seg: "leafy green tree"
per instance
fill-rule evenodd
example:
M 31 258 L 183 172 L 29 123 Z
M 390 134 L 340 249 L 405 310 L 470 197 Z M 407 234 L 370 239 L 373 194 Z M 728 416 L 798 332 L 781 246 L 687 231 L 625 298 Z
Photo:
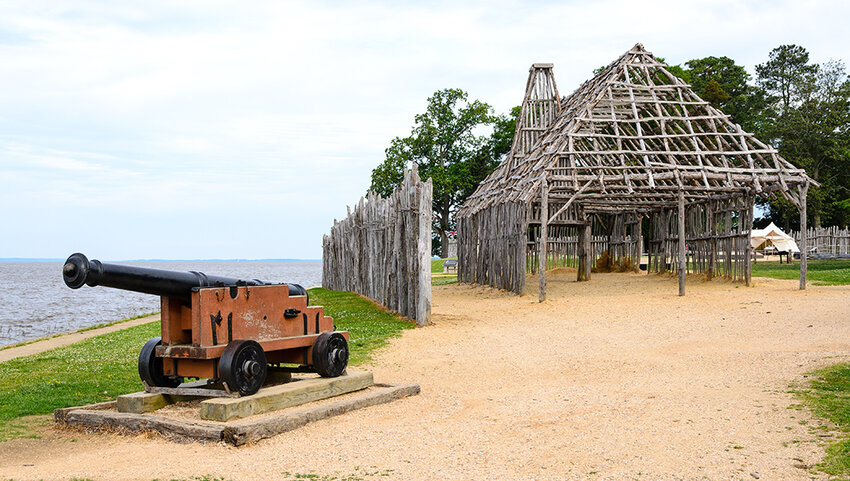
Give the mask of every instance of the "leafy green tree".
M 768 62 L 757 66 L 758 82 L 769 94 L 770 105 L 768 110 L 771 120 L 767 132 L 771 142 L 786 159 L 804 168 L 810 176 L 822 185 L 818 188 L 809 188 L 807 206 L 814 226 L 825 224 L 846 225 L 850 219 L 850 173 L 850 136 L 847 131 L 850 120 L 850 86 L 843 63 L 830 61 L 822 65 L 809 63 L 809 55 L 805 48 L 794 45 L 783 45 L 771 51 Z M 787 202 L 771 201 L 769 213 L 788 226 L 795 223 L 796 209 L 790 208 Z
M 429 98 L 425 112 L 415 116 L 415 124 L 409 137 L 394 138 L 385 152 L 386 160 L 373 170 L 370 191 L 387 196 L 402 182 L 405 167 L 412 161 L 416 163 L 420 175 L 423 179 L 431 177 L 433 184 L 434 239 L 435 251 L 438 247 L 445 258 L 446 252 L 441 248 L 447 244 L 446 231 L 453 229 L 455 225 L 453 215 L 462 202 L 474 191 L 476 187 L 498 164 L 500 160 L 510 149 L 510 143 L 515 127 L 515 119 L 506 116 L 494 117 L 491 106 L 478 100 L 469 101 L 467 93 L 459 89 L 445 89 L 436 92 Z M 480 127 L 494 124 L 494 129 L 490 135 L 482 134 Z
M 772 50 L 769 55 L 769 60 L 765 63 L 756 66 L 756 72 L 758 77 L 757 84 L 778 98 L 778 105 L 774 105 L 774 109 L 778 108 L 778 114 L 788 111 L 796 100 L 801 82 L 811 82 L 813 76 L 819 68 L 816 64 L 809 64 L 809 53 L 805 48 L 795 45 L 782 45 Z
M 706 84 L 701 97 L 713 105 L 721 105 L 730 99 L 729 95 L 713 77 Z
M 730 57 L 709 57 L 691 60 L 685 63 L 687 68 L 676 66 L 670 68 L 671 73 L 678 76 L 691 85 L 695 92 L 702 98 L 723 112 L 731 116 L 733 121 L 741 125 L 747 131 L 760 134 L 764 127 L 765 121 L 763 113 L 767 103 L 764 92 L 761 88 L 749 84 L 750 77 L 745 68 L 736 64 Z

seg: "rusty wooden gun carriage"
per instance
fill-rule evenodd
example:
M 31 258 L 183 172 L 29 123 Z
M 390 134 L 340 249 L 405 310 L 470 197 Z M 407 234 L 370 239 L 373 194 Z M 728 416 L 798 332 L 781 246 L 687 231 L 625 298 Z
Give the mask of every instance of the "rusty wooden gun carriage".
M 272 284 L 255 279 L 246 280 L 227 277 L 209 276 L 199 272 L 180 272 L 90 261 L 83 254 L 74 253 L 66 261 L 63 268 L 63 279 L 70 288 L 99 285 L 161 296 L 161 336 L 149 340 L 141 350 L 139 358 L 139 374 L 147 390 L 175 388 L 183 382 L 183 378 L 207 378 L 210 384 L 220 382 L 228 393 L 255 394 L 264 383 L 269 369 L 315 372 L 324 377 L 335 377 L 342 374 L 348 363 L 348 332 L 336 330 L 332 318 L 325 316 L 323 306 L 309 306 L 309 294 L 298 284 Z

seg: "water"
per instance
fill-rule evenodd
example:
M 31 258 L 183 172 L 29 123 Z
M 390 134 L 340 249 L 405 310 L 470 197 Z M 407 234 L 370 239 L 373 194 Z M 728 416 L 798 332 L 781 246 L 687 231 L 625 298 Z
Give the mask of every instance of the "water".
M 160 300 L 158 296 L 136 293 L 98 286 L 93 288 L 86 286 L 76 290 L 69 289 L 62 280 L 62 262 L 0 262 L 0 346 L 83 328 L 98 324 L 127 318 L 160 310 Z M 187 262 L 158 261 L 154 262 L 127 262 L 122 264 L 181 271 L 198 271 L 208 274 L 241 278 L 259 279 L 272 283 L 293 282 L 309 288 L 321 284 L 321 262 L 315 261 L 293 262 L 211 262 L 207 261 Z

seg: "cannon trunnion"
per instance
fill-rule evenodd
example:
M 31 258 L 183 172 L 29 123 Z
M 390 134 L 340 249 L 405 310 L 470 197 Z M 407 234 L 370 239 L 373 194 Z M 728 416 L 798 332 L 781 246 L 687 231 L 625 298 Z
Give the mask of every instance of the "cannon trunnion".
M 63 276 L 67 285 L 73 288 L 100 285 L 159 295 L 161 299 L 161 336 L 148 341 L 142 349 L 139 358 L 139 374 L 146 386 L 177 387 L 185 377 L 208 378 L 212 382 L 220 381 L 228 392 L 238 392 L 243 395 L 253 394 L 263 385 L 269 368 L 314 371 L 324 377 L 337 377 L 346 369 L 348 358 L 347 332 L 335 330 L 332 318 L 325 316 L 322 306 L 308 306 L 308 295 L 304 288 L 296 284 L 270 284 L 254 279 L 246 281 L 233 278 L 209 276 L 196 272 L 178 272 L 102 263 L 96 260 L 89 261 L 83 254 L 72 254 L 63 268 Z

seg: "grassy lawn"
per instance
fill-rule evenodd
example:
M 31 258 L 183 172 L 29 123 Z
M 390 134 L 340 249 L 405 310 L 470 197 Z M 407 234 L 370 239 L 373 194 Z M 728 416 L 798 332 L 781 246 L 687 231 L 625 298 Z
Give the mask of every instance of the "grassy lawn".
M 432 286 L 439 286 L 444 285 L 455 284 L 458 282 L 456 273 L 451 275 L 435 277 L 432 277 Z
M 153 322 L 94 337 L 78 343 L 37 354 L 0 363 L 0 441 L 25 435 L 33 424 L 44 423 L 43 418 L 24 418 L 24 416 L 49 414 L 57 408 L 111 400 L 121 394 L 138 391 L 143 387 L 136 371 L 139 352 L 146 341 L 160 334 L 159 322 Z M 325 305 L 327 315 L 332 316 L 338 329 L 350 331 L 350 365 L 359 365 L 369 361 L 374 350 L 386 344 L 388 339 L 400 335 L 402 330 L 414 327 L 412 323 L 403 320 L 397 315 L 384 311 L 371 302 L 353 293 L 330 291 L 318 288 L 310 290 L 311 305 Z
M 850 364 L 843 363 L 828 367 L 810 374 L 814 379 L 802 390 L 797 391 L 797 395 L 808 408 L 817 416 L 827 420 L 843 433 L 839 440 L 826 447 L 826 456 L 817 468 L 833 476 L 841 476 L 841 479 L 850 479 L 850 418 Z
M 809 259 L 807 269 L 807 279 L 815 285 L 850 285 L 850 259 Z M 799 261 L 789 264 L 781 264 L 777 261 L 763 261 L 752 264 L 752 276 L 782 279 L 799 279 Z
M 444 286 L 448 284 L 457 284 L 457 272 L 445 276 L 441 275 L 437 276 L 431 276 L 431 286 Z M 431 274 L 443 274 L 443 263 L 447 259 L 431 259 Z M 457 257 L 450 257 L 448 258 L 457 260 Z
M 333 318 L 337 329 L 349 331 L 350 335 L 350 365 L 360 365 L 366 363 L 372 359 L 372 353 L 377 349 L 387 344 L 388 339 L 399 336 L 402 330 L 414 328 L 416 324 L 402 319 L 399 315 L 386 311 L 373 302 L 356 294 L 342 291 L 331 291 L 320 288 L 310 289 L 310 305 L 324 305 L 326 315 Z
M 447 259 L 438 259 L 431 259 L 431 273 L 443 273 L 443 264 Z M 457 257 L 447 258 L 457 260 Z
M 448 285 L 457 283 L 457 274 L 456 273 L 444 276 L 432 276 L 432 286 Z M 431 259 L 431 274 L 443 274 L 443 264 L 447 259 L 441 259 Z M 448 259 L 456 259 L 458 258 L 454 257 Z

